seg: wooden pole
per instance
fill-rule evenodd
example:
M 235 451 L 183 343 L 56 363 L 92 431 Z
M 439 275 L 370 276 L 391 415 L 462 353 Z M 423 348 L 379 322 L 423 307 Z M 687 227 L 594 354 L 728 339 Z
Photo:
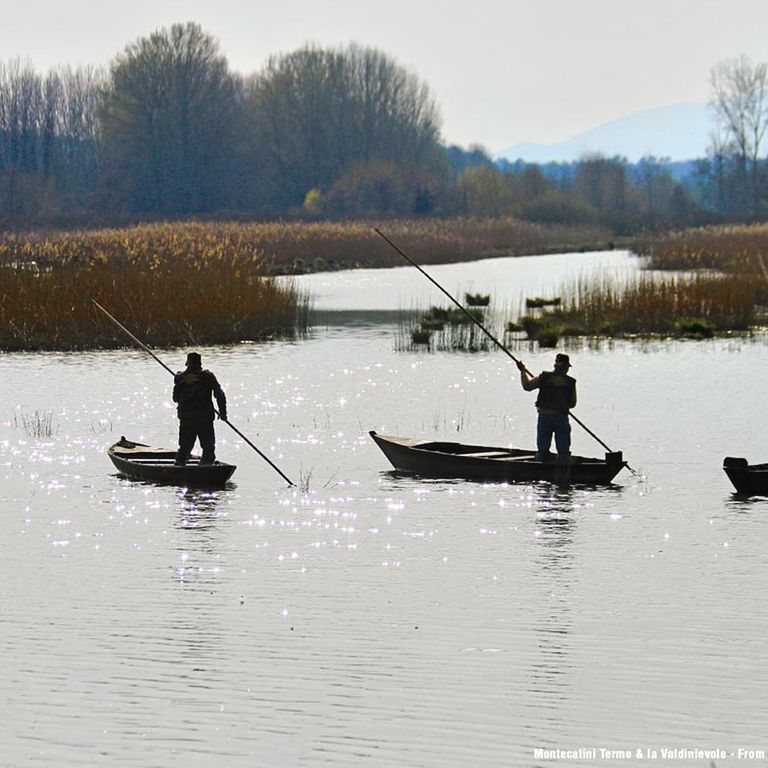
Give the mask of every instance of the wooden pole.
M 395 250 L 412 265 L 418 269 L 421 273 L 471 319 L 474 324 L 509 357 L 517 364 L 522 366 L 526 373 L 530 376 L 534 376 L 495 336 L 488 331 L 482 323 L 420 266 L 377 228 L 373 230 L 380 236 Z M 609 452 L 613 453 L 609 446 L 604 442 L 570 411 L 570 417 Z

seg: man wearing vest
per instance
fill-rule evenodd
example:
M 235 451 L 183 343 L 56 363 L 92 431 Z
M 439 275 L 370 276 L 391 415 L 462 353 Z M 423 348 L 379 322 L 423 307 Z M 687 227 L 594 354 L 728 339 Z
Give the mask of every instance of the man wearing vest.
M 569 355 L 558 353 L 555 357 L 554 371 L 544 372 L 533 378 L 529 375 L 523 363 L 518 360 L 517 365 L 521 375 L 521 385 L 526 391 L 539 390 L 536 405 L 538 411 L 537 434 L 537 459 L 543 461 L 551 459 L 550 446 L 554 434 L 558 461 L 567 462 L 570 458 L 571 428 L 568 416 L 569 410 L 575 406 L 577 401 L 575 379 L 567 375 L 570 367 Z
M 174 378 L 173 401 L 177 403 L 177 413 L 179 420 L 179 445 L 175 461 L 176 465 L 186 465 L 196 440 L 199 439 L 202 451 L 201 464 L 212 464 L 215 460 L 214 410 L 212 396 L 216 399 L 220 419 L 227 421 L 227 405 L 225 395 L 215 376 L 211 371 L 203 369 L 200 353 L 192 352 L 187 355 L 185 370 L 176 374 Z

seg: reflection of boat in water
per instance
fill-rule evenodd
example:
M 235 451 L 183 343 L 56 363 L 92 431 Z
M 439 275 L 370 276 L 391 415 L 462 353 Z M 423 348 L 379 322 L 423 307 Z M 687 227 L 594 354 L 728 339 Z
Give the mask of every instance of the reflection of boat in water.
M 199 456 L 192 456 L 186 465 L 177 467 L 174 463 L 176 452 L 172 450 L 157 448 L 129 441 L 123 437 L 108 449 L 108 455 L 121 475 L 134 479 L 173 485 L 204 487 L 223 486 L 235 471 L 237 466 L 216 461 L 212 464 L 201 464 Z
M 378 435 L 374 430 L 370 435 L 389 460 L 396 470 L 423 476 L 438 478 L 462 478 L 481 481 L 516 482 L 548 481 L 560 484 L 609 484 L 625 465 L 621 452 L 606 453 L 604 459 L 573 456 L 568 463 L 536 460 L 534 451 L 462 444 L 453 442 L 433 441 L 414 438 Z
M 768 495 L 768 463 L 750 465 L 745 458 L 731 457 L 725 457 L 723 464 L 723 468 L 738 493 L 746 495 Z

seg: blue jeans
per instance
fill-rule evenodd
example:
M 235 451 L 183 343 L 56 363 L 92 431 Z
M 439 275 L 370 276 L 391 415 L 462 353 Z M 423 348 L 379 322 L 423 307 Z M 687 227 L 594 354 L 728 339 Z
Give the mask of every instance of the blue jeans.
M 553 433 L 555 438 L 558 460 L 566 461 L 570 458 L 571 428 L 567 413 L 547 412 L 538 414 L 537 429 L 537 449 L 540 460 L 549 456 Z

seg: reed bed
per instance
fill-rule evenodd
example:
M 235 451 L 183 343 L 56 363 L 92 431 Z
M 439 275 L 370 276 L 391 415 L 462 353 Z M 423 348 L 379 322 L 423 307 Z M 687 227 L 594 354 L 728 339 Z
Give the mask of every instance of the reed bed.
M 768 252 L 768 224 L 709 227 L 692 229 L 671 233 L 640 241 L 635 244 L 635 249 L 639 255 L 648 257 L 648 268 L 660 270 L 683 270 L 712 269 L 727 273 L 751 275 L 768 283 L 768 271 L 766 267 L 766 256 Z
M 695 273 L 662 277 L 641 273 L 629 281 L 618 282 L 611 276 L 580 278 L 563 287 L 561 304 L 553 309 L 545 309 L 538 314 L 525 316 L 509 326 L 524 328 L 530 338 L 556 342 L 560 336 L 587 336 L 668 335 L 706 337 L 716 332 L 750 330 L 757 322 L 756 306 L 763 287 L 745 275 L 719 275 L 711 273 Z
M 190 223 L 151 225 L 139 228 L 144 232 L 162 232 L 172 227 L 176 247 L 242 253 L 259 253 L 278 275 L 351 268 L 402 266 L 404 260 L 373 229 L 377 226 L 400 247 L 422 263 L 448 263 L 494 256 L 520 255 L 605 248 L 609 246 L 609 233 L 596 227 L 545 226 L 508 217 L 496 219 L 459 218 L 443 220 L 426 219 L 389 220 L 384 223 L 359 221 L 349 222 Z M 41 238 L 35 236 L 9 237 L 3 239 L 6 244 L 12 243 L 24 258 L 37 259 Z M 63 258 L 78 254 L 82 244 L 82 235 L 58 236 L 59 256 Z M 132 228 L 93 233 L 88 250 L 99 250 L 101 236 L 110 241 L 115 232 L 129 239 Z
M 126 345 L 126 337 L 91 305 L 94 298 L 148 344 L 159 346 L 224 343 L 294 335 L 306 329 L 308 300 L 292 286 L 279 283 L 271 274 L 271 263 L 237 228 L 189 224 L 161 224 L 114 230 L 27 235 L 5 234 L 0 239 L 0 348 L 7 350 L 76 349 L 117 347 Z

